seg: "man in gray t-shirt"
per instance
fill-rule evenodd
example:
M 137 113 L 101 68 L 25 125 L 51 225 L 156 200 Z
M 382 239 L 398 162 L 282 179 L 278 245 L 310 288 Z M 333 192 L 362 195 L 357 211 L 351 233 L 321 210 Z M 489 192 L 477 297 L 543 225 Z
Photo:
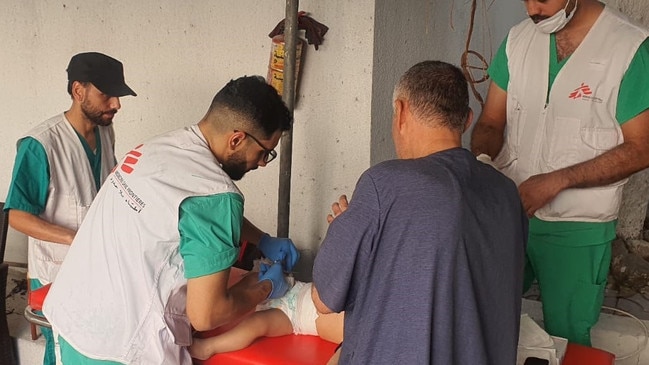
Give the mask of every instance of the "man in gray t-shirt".
M 461 134 L 471 121 L 467 85 L 461 70 L 444 62 L 426 61 L 412 67 L 401 79 L 395 90 L 393 137 L 399 159 L 378 164 L 361 175 L 347 210 L 333 209 L 337 214 L 317 255 L 313 270 L 314 302 L 321 313 L 345 311 L 344 341 L 340 359 L 340 364 L 445 364 L 500 365 L 515 364 L 519 326 L 524 249 L 527 235 L 527 222 L 514 183 L 491 167 L 476 160 L 472 154 L 461 147 Z

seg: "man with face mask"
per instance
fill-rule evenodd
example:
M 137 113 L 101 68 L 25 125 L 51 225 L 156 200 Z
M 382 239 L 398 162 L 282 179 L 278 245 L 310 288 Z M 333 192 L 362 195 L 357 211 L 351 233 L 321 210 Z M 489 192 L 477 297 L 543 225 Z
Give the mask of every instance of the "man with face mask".
M 66 259 L 45 301 L 43 310 L 58 338 L 63 364 L 192 364 L 186 347 L 191 344 L 193 330 L 203 331 L 215 328 L 239 317 L 267 298 L 278 298 L 288 290 L 283 271 L 291 271 L 299 255 L 290 239 L 270 238 L 243 218 L 244 198 L 234 182 L 248 171 L 265 166 L 277 156 L 275 149 L 283 131 L 290 129 L 292 120 L 288 110 L 275 90 L 259 76 L 233 79 L 216 94 L 205 116 L 196 124 L 155 137 L 132 149 L 117 165 L 98 194 L 76 236 Z M 244 240 L 255 244 L 273 264 L 264 268 L 259 276 L 251 276 L 231 288 L 227 286 L 230 268 L 238 258 Z
M 18 148 L 11 183 L 5 205 L 9 215 L 9 222 L 12 227 L 28 236 L 28 273 L 31 289 L 36 289 L 53 281 L 83 218 L 101 185 L 115 164 L 114 147 L 113 117 L 121 107 L 119 97 L 137 94 L 125 84 L 122 63 L 111 57 L 97 52 L 79 53 L 72 57 L 67 68 L 68 78 L 67 90 L 73 102 L 69 110 L 49 119 L 27 132 L 17 143 Z M 54 364 L 54 345 L 51 332 L 48 328 L 41 328 L 46 341 L 44 364 Z
M 623 186 L 628 176 L 649 166 L 649 66 L 649 32 L 613 9 L 595 0 L 523 0 L 529 17 L 511 29 L 488 69 L 492 80 L 484 108 L 472 134 L 471 148 L 475 155 L 491 158 L 496 166 L 516 183 L 530 223 L 524 291 L 536 279 L 540 288 L 546 330 L 551 334 L 568 338 L 572 342 L 590 345 L 590 329 L 598 320 L 611 258 L 611 241 L 615 238 L 617 217 Z

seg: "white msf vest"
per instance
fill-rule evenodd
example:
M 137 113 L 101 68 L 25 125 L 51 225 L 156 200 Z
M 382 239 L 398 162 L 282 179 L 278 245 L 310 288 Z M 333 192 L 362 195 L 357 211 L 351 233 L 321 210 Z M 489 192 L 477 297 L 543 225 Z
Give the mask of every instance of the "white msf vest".
M 84 149 L 75 131 L 64 115 L 60 114 L 42 123 L 27 133 L 25 137 L 34 137 L 43 147 L 47 156 L 50 172 L 50 181 L 45 209 L 40 215 L 42 219 L 73 230 L 78 229 L 97 192 L 91 167 Z M 39 240 L 29 236 L 28 241 L 28 263 L 29 277 L 38 279 L 44 284 L 52 282 L 56 276 L 60 266 L 68 251 L 69 245 Z M 103 182 L 115 164 L 115 160 L 113 148 L 115 140 L 112 126 L 98 127 L 101 140 L 101 170 L 100 181 Z
M 519 184 L 533 175 L 550 172 L 594 158 L 622 143 L 623 136 L 615 115 L 619 88 L 622 78 L 639 46 L 649 34 L 646 30 L 632 24 L 622 15 L 606 6 L 598 19 L 583 41 L 560 71 L 555 80 L 546 106 L 546 95 L 548 88 L 550 37 L 537 30 L 531 19 L 525 20 L 510 30 L 506 47 L 510 77 L 507 89 L 507 121 L 504 146 L 494 162 L 505 174 Z M 535 215 L 541 219 L 551 221 L 571 221 L 604 222 L 616 219 L 621 201 L 622 188 L 626 179 L 607 186 L 583 189 L 568 189 L 563 191 L 551 202 L 537 211 Z
M 191 364 L 190 356 L 184 347 L 191 344 L 192 329 L 186 315 L 186 284 L 183 261 L 179 251 L 178 210 L 182 201 L 191 196 L 204 196 L 227 192 L 241 194 L 214 157 L 197 126 L 193 126 L 165 134 L 148 141 L 129 152 L 109 177 L 99 193 L 79 231 L 44 305 L 44 311 L 56 331 L 81 353 L 91 358 L 115 361 L 127 364 Z

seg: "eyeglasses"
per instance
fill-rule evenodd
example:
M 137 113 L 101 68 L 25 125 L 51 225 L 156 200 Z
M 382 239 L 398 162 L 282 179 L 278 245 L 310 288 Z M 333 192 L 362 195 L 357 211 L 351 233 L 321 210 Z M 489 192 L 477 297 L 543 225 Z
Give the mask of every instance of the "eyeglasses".
M 243 132 L 244 134 L 252 139 L 262 148 L 264 152 L 263 159 L 264 163 L 268 164 L 269 163 L 274 160 L 277 156 L 277 152 L 273 149 L 268 149 L 256 138 L 252 135 L 247 132 L 243 131 L 234 130 L 234 132 Z

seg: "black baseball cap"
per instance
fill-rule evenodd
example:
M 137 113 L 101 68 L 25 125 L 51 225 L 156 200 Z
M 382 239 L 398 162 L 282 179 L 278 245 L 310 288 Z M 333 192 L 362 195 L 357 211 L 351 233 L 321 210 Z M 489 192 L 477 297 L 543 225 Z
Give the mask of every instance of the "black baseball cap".
M 121 62 L 111 57 L 101 53 L 95 52 L 88 52 L 74 55 L 71 59 L 67 68 L 68 78 L 68 92 L 71 92 L 71 86 L 74 81 L 85 82 L 90 82 L 98 89 L 106 95 L 118 97 L 129 95 L 136 96 L 137 94 L 125 83 L 123 71 L 123 66 Z

